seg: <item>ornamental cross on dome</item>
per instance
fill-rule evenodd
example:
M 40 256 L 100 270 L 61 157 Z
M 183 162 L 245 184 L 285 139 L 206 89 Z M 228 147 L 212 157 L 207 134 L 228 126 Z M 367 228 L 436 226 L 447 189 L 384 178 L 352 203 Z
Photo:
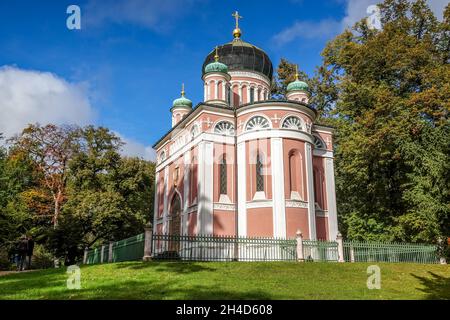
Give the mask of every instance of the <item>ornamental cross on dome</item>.
M 239 27 L 239 19 L 242 19 L 243 17 L 239 15 L 238 11 L 236 11 L 231 15 L 235 18 L 236 22 L 236 29 L 240 28 Z

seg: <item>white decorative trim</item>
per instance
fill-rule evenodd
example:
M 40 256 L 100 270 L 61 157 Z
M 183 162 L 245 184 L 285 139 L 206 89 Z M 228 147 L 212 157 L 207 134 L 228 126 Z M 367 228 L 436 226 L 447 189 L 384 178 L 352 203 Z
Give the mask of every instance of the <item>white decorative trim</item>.
M 253 198 L 253 201 L 261 201 L 266 200 L 266 196 L 264 191 L 258 191 L 256 192 L 255 193 L 255 194 Z
M 282 138 L 271 138 L 271 145 L 272 182 L 273 204 L 273 231 L 274 237 L 285 238 L 286 236 L 286 224 L 285 201 L 284 178 L 283 144 Z
M 198 161 L 199 173 L 199 201 L 198 205 L 199 219 L 198 229 L 200 234 L 213 234 L 213 163 L 213 144 L 209 142 L 201 142 L 199 145 Z
M 312 143 L 312 136 L 305 132 L 295 130 L 283 129 L 265 129 L 267 130 L 253 131 L 248 131 L 243 133 L 238 136 L 238 143 L 247 141 L 252 140 L 262 139 L 275 138 L 283 138 L 290 139 L 299 140 L 307 142 Z
M 288 208 L 308 208 L 308 202 L 303 201 L 299 200 L 294 200 L 290 199 L 285 201 L 285 206 Z
M 334 158 L 334 153 L 331 151 L 320 149 L 314 149 L 313 151 L 313 155 L 318 157 L 329 158 Z
M 238 179 L 237 184 L 239 185 L 238 194 L 238 236 L 247 236 L 247 224 L 246 201 L 247 184 L 246 167 L 246 147 L 245 143 L 238 143 L 237 148 L 237 155 L 238 175 Z
M 219 203 L 228 204 L 232 203 L 229 197 L 227 197 L 229 196 L 225 194 L 221 194 L 219 198 Z
M 310 109 L 304 106 L 300 106 L 296 105 L 295 107 L 291 107 L 283 105 L 278 105 L 277 107 L 277 102 L 271 101 L 270 102 L 260 103 L 257 108 L 253 105 L 242 107 L 237 110 L 237 114 L 239 117 L 245 115 L 249 113 L 259 112 L 272 111 L 285 111 L 304 114 L 306 116 L 313 122 L 315 118 L 315 113 Z M 304 107 L 300 110 L 299 107 Z
M 291 200 L 303 201 L 302 197 L 300 196 L 299 192 L 295 191 L 291 191 L 290 197 L 290 201 Z M 302 184 L 303 186 L 303 182 L 299 182 Z
M 159 181 L 159 177 L 160 173 L 158 172 L 157 171 L 155 175 L 154 188 L 155 192 L 154 193 L 154 209 L 153 224 L 154 228 L 156 228 L 157 220 L 158 222 L 159 200 L 160 200 L 159 193 L 159 187 L 158 185 Z
M 247 202 L 246 204 L 246 208 L 248 209 L 263 208 L 273 207 L 273 201 L 271 200 L 258 200 L 256 201 Z
M 196 204 L 191 206 L 187 209 L 186 213 L 187 211 L 187 214 L 196 213 L 198 210 L 198 205 Z
M 165 234 L 168 232 L 167 224 L 168 208 L 168 184 L 169 168 L 167 165 L 164 169 L 164 190 L 163 188 L 164 196 L 164 200 L 163 219 L 163 228 L 162 233 Z
M 260 73 L 255 73 L 247 71 L 229 71 L 228 73 L 231 77 L 231 82 L 240 82 L 242 81 L 236 80 L 233 81 L 233 77 L 247 77 L 256 79 L 262 81 L 268 87 L 270 86 L 270 82 L 268 78 L 265 76 L 258 74 Z
M 310 240 L 316 240 L 317 236 L 316 229 L 315 210 L 315 206 L 313 170 L 312 148 L 310 143 L 305 143 L 305 159 L 306 167 L 307 183 L 308 205 L 309 205 L 308 212 L 308 216 L 309 230 Z
M 190 181 L 190 171 L 191 153 L 192 152 L 188 151 L 184 154 L 184 186 L 183 191 L 184 189 L 184 202 L 182 220 L 181 218 L 182 226 L 182 234 L 184 235 L 188 234 L 188 225 L 187 212 L 189 204 Z
M 215 210 L 231 211 L 235 211 L 235 206 L 234 204 L 226 203 L 214 203 L 213 208 Z
M 328 212 L 327 210 L 316 209 L 316 217 L 329 217 Z M 332 239 L 331 236 L 330 239 Z
M 327 203 L 328 213 L 329 239 L 336 239 L 338 231 L 337 211 L 336 206 L 335 184 L 334 173 L 334 161 L 332 158 L 328 158 L 324 160 L 325 162 L 325 177 L 326 181 Z

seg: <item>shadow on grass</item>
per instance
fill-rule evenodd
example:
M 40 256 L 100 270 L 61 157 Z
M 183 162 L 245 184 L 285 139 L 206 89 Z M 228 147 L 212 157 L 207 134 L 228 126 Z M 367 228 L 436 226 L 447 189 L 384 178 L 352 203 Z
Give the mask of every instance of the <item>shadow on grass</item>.
M 136 262 L 132 264 L 121 264 L 115 265 L 115 268 L 120 269 L 127 269 L 140 270 L 145 269 L 164 272 L 172 272 L 180 274 L 184 274 L 198 272 L 203 272 L 207 271 L 214 272 L 218 269 L 212 267 L 203 265 L 199 263 L 193 262 L 188 262 L 154 261 L 149 262 Z
M 208 278 L 206 274 L 201 273 L 217 272 L 217 268 L 207 266 L 199 263 L 161 262 L 130 262 L 130 263 L 110 265 L 103 265 L 111 270 L 104 272 L 109 275 L 103 278 L 101 274 L 87 282 L 82 280 L 82 288 L 78 290 L 70 290 L 66 288 L 67 275 L 65 269 L 55 269 L 43 271 L 38 274 L 16 274 L 3 277 L 0 281 L 0 299 L 82 299 L 105 300 L 109 299 L 156 300 L 168 299 L 195 300 L 213 300 L 244 299 L 248 300 L 265 299 L 272 299 L 273 295 L 260 289 L 249 290 L 241 286 L 224 287 L 215 283 L 202 281 L 203 277 Z M 117 270 L 118 274 L 124 269 L 139 270 L 141 279 L 111 278 L 110 273 Z M 92 268 L 96 271 L 94 266 L 83 266 L 82 274 Z M 148 278 L 144 276 L 147 273 L 154 276 Z M 198 274 L 192 279 L 189 274 Z M 175 277 L 178 273 L 182 277 Z
M 419 280 L 424 288 L 419 288 L 417 289 L 427 294 L 427 299 L 434 300 L 446 300 L 450 299 L 450 277 L 445 277 L 432 272 L 428 272 L 432 277 L 424 277 L 411 274 L 413 277 Z

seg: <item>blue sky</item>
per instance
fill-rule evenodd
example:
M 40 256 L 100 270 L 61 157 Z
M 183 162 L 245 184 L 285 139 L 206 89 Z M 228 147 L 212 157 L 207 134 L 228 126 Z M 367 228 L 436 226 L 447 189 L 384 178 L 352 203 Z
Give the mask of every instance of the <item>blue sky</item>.
M 28 122 L 53 122 L 103 125 L 116 132 L 128 142 L 125 153 L 152 159 L 151 145 L 170 128 L 170 109 L 172 101 L 179 96 L 181 83 L 185 82 L 187 95 L 196 104 L 201 101 L 203 93 L 201 70 L 204 58 L 215 46 L 231 41 L 234 22 L 230 14 L 236 10 L 245 18 L 241 21 L 242 38 L 265 50 L 276 67 L 281 57 L 297 62 L 302 70 L 312 74 L 321 61 L 320 53 L 328 41 L 350 24 L 366 15 L 366 8 L 375 1 L 359 0 L 339 0 L 317 1 L 295 0 L 276 1 L 150 0 L 128 0 L 42 1 L 2 0 L 0 6 L 0 132 L 11 135 Z M 67 6 L 75 4 L 81 8 L 81 30 L 68 30 L 66 26 Z M 447 1 L 434 0 L 429 2 L 436 12 L 441 11 Z

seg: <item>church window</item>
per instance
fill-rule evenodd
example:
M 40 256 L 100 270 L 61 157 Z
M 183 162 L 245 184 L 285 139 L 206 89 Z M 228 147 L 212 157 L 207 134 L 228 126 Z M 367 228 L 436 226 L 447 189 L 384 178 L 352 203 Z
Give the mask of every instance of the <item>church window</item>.
M 313 140 L 315 147 L 315 148 L 320 149 L 326 149 L 326 148 L 325 144 L 321 138 L 315 135 L 313 135 Z
M 264 191 L 264 184 L 263 163 L 261 154 L 258 151 L 256 158 L 256 190 L 257 192 Z
M 255 97 L 255 90 L 254 88 L 250 88 L 250 103 L 254 103 Z
M 235 131 L 234 130 L 234 125 L 231 123 L 227 121 L 222 121 L 218 123 L 217 124 L 214 129 L 214 132 L 218 134 L 227 135 L 234 135 Z
M 293 116 L 289 116 L 291 117 L 286 118 L 283 123 L 282 128 L 288 129 L 301 130 L 303 129 L 302 120 L 301 122 L 300 118 Z
M 261 116 L 255 116 L 249 120 L 246 126 L 246 131 L 257 130 L 266 129 L 270 127 L 269 122 L 267 119 Z
M 219 169 L 220 189 L 220 194 L 222 194 L 226 195 L 227 193 L 227 165 L 225 155 L 224 155 L 221 160 L 219 165 Z

